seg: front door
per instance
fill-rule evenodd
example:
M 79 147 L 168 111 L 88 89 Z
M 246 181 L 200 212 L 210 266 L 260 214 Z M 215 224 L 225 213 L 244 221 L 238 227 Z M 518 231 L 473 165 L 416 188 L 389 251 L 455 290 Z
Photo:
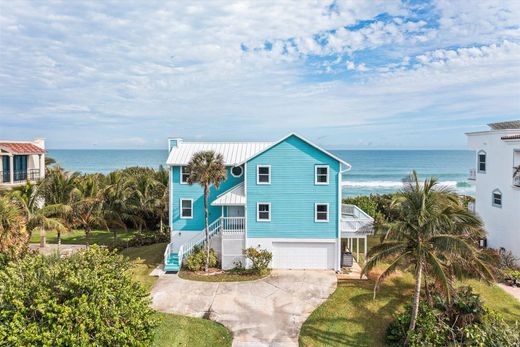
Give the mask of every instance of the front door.
M 228 217 L 244 217 L 245 215 L 244 206 L 229 206 L 228 209 Z

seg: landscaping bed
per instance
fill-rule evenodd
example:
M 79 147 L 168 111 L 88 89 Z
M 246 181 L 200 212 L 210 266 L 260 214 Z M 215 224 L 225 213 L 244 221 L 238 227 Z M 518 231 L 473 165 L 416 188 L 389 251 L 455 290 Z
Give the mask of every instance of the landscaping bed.
M 259 274 L 255 272 L 246 270 L 239 271 L 235 270 L 224 271 L 224 270 L 213 268 L 212 267 L 207 275 L 204 271 L 197 271 L 181 270 L 178 274 L 179 277 L 186 280 L 200 281 L 207 282 L 238 282 L 258 280 L 259 279 L 264 278 L 270 275 L 270 271 L 264 274 Z

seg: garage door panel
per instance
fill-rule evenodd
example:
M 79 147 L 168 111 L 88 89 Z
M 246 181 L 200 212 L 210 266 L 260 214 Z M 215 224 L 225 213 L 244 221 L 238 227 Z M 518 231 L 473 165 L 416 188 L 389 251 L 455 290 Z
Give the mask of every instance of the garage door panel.
M 273 268 L 286 269 L 334 269 L 334 243 L 312 243 L 298 242 L 294 243 L 278 242 L 273 242 Z

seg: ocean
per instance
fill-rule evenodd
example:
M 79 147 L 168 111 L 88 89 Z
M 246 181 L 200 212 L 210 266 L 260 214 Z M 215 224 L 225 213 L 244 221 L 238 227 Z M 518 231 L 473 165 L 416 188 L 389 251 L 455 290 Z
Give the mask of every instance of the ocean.
M 330 150 L 336 155 L 352 165 L 352 169 L 344 175 L 344 179 L 347 183 L 343 190 L 344 196 L 367 195 L 377 193 L 390 193 L 399 190 L 402 186 L 402 179 L 415 169 L 421 178 L 433 176 L 437 177 L 443 185 L 448 186 L 462 194 L 474 195 L 475 187 L 469 183 L 467 179 L 469 169 L 474 167 L 474 152 L 466 150 Z M 167 156 L 167 151 L 163 150 L 49 150 L 49 156 L 55 159 L 61 167 L 69 171 L 78 171 L 84 173 L 105 173 L 131 166 L 136 166 L 156 168 L 165 163 Z

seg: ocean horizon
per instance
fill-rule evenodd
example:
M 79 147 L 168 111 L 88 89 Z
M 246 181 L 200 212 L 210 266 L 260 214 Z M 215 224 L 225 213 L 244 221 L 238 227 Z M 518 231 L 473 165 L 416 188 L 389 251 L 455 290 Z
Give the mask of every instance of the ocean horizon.
M 469 169 L 474 167 L 474 152 L 470 150 L 381 150 L 363 149 L 361 150 L 330 150 L 330 152 L 343 159 L 352 165 L 352 169 L 344 174 L 343 180 L 347 182 L 343 190 L 343 195 L 350 196 L 390 193 L 397 191 L 402 188 L 403 180 L 410 174 L 412 170 L 416 170 L 421 179 L 434 176 L 439 179 L 442 185 L 450 187 L 461 194 L 474 195 L 475 187 L 467 181 Z M 155 149 L 48 149 L 48 156 L 56 160 L 61 167 L 68 171 L 77 171 L 83 173 L 99 173 L 106 174 L 112 171 L 134 166 L 147 167 L 158 169 L 160 165 L 165 165 L 168 154 L 167 150 Z

